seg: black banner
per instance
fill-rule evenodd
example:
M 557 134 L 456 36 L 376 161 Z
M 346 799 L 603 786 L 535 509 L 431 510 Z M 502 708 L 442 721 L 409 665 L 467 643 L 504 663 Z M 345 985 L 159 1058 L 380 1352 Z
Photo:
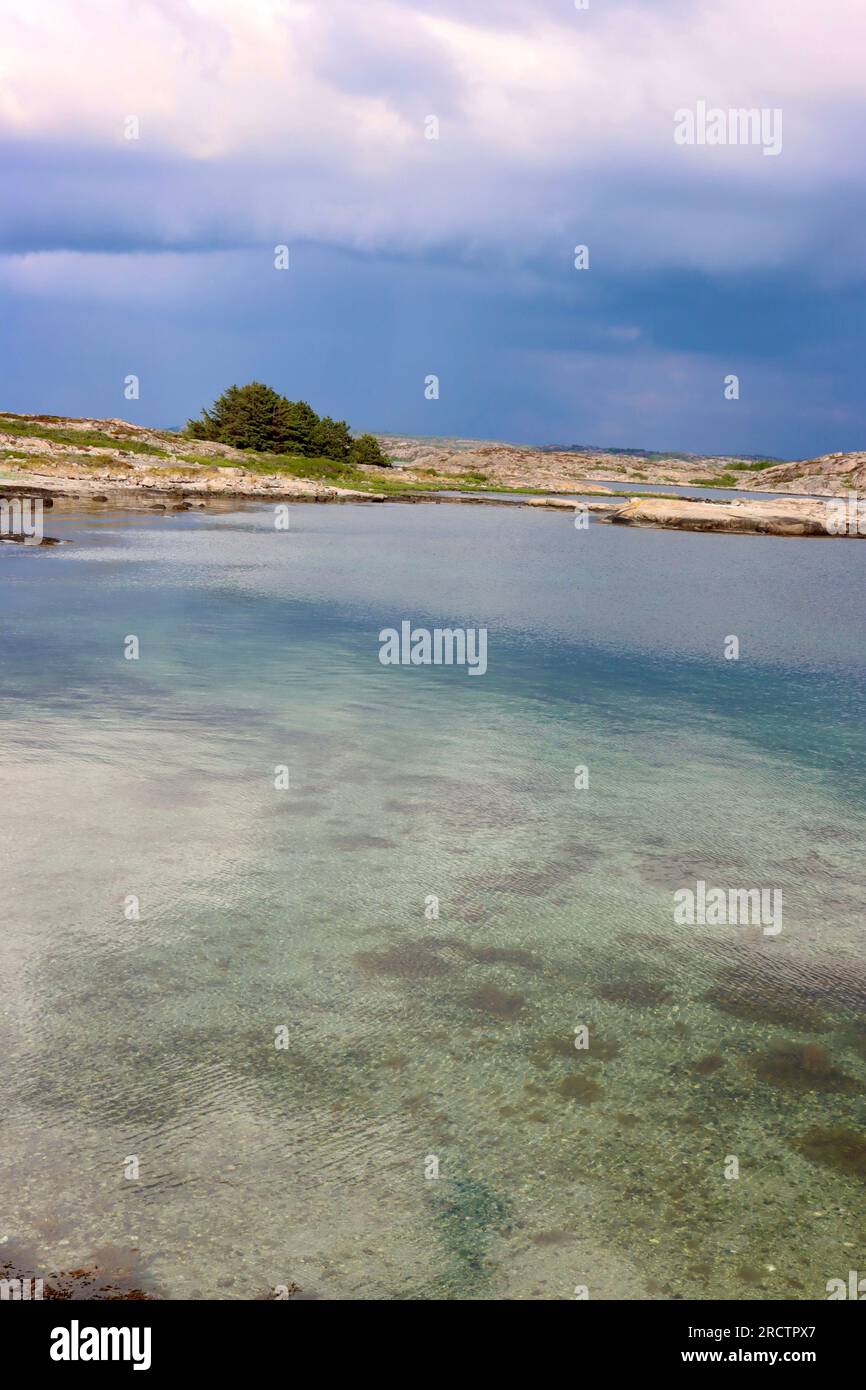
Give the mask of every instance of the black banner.
M 298 1337 L 304 1330 L 329 1328 L 323 1308 L 310 1314 L 259 1303 L 195 1302 L 67 1303 L 48 1301 L 28 1303 L 8 1302 L 0 1306 L 0 1327 L 7 1356 L 26 1371 L 41 1371 L 60 1381 L 72 1374 L 90 1376 L 104 1369 L 161 1377 L 167 1372 L 248 1373 L 266 1365 L 287 1365 L 287 1347 L 299 1353 Z M 699 1375 L 709 1367 L 761 1366 L 770 1370 L 799 1365 L 825 1378 L 836 1370 L 857 1374 L 864 1330 L 861 1313 L 835 1303 L 592 1302 L 576 1300 L 563 1319 L 545 1326 L 562 1339 L 561 1351 L 573 1358 L 579 1355 L 579 1369 L 600 1363 L 611 1373 L 634 1370 L 650 1376 L 679 1369 Z M 486 1337 L 486 1314 L 482 1304 L 464 1305 L 454 1330 L 468 1331 L 462 1318 L 480 1315 Z M 403 1317 L 399 1317 L 389 1336 L 400 1336 Z M 425 1369 L 436 1362 L 425 1348 Z M 537 1326 L 532 1319 L 523 1330 L 530 1335 Z M 367 1303 L 364 1316 L 377 1316 Z M 441 1314 L 436 1321 L 437 1334 L 442 1332 Z M 335 1314 L 342 1325 L 344 1308 Z

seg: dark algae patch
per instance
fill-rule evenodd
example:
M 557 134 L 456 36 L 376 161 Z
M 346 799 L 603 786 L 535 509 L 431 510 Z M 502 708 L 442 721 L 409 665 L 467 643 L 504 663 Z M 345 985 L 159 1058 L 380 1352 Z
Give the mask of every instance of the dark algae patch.
M 146 1288 L 147 1274 L 137 1250 L 108 1247 L 95 1250 L 84 1265 L 67 1270 L 45 1271 L 45 1262 L 30 1248 L 4 1242 L 0 1262 L 0 1279 L 8 1281 L 42 1280 L 41 1298 L 66 1301 L 149 1301 L 159 1297 L 155 1290 Z
M 359 952 L 354 955 L 355 964 L 366 974 L 405 979 L 420 979 L 442 975 L 449 969 L 448 965 L 439 959 L 433 950 L 425 943 L 405 943 L 394 945 L 383 951 Z
M 482 1273 L 486 1254 L 493 1238 L 511 1231 L 511 1205 L 482 1180 L 460 1172 L 454 1178 L 439 1180 L 431 1201 L 440 1240 L 451 1258 L 456 1261 L 465 1275 L 475 1278 Z
M 840 1173 L 866 1181 L 866 1133 L 846 1127 L 828 1127 L 816 1126 L 794 1142 L 794 1149 L 812 1161 L 832 1168 Z
M 621 979 L 598 986 L 597 995 L 608 1002 L 639 1007 L 654 1007 L 670 1001 L 672 997 L 670 991 L 661 983 L 646 979 Z
M 854 1079 L 834 1067 L 823 1049 L 813 1044 L 799 1045 L 783 1043 L 775 1045 L 750 1060 L 751 1065 L 760 1079 L 778 1086 L 808 1091 L 835 1092 L 848 1092 L 858 1089 Z
M 580 1073 L 574 1073 L 563 1079 L 558 1088 L 560 1095 L 568 1100 L 572 1100 L 587 1104 L 603 1096 L 604 1092 L 602 1087 L 592 1078 Z
M 832 958 L 811 959 L 804 956 L 767 958 L 763 951 L 752 950 L 744 952 L 737 966 L 723 971 L 719 984 L 704 997 L 717 1007 L 742 1018 L 764 1024 L 772 1023 L 805 1031 L 826 1031 L 828 1016 L 844 1022 L 852 1016 L 861 1016 L 866 1008 L 866 970 L 858 960 L 848 957 L 842 962 Z
M 590 1029 L 588 1048 L 577 1048 L 575 1036 L 566 1033 L 553 1035 L 541 1039 L 530 1055 L 533 1064 L 542 1068 L 548 1067 L 552 1059 L 557 1057 L 572 1060 L 588 1059 L 607 1061 L 615 1059 L 619 1055 L 620 1047 L 616 1041 L 603 1038 Z
M 530 969 L 539 969 L 538 959 L 529 952 L 519 948 L 484 947 L 476 949 L 471 952 L 472 959 L 481 964 L 509 964 Z
M 723 984 L 712 989 L 705 995 L 706 1001 L 721 1011 L 746 1021 L 792 1028 L 813 1032 L 823 1031 L 825 1026 L 817 1010 L 801 996 L 774 983 L 754 980 L 735 984 Z
M 725 1066 L 725 1060 L 721 1055 L 715 1054 L 711 1054 L 701 1059 L 695 1064 L 693 1069 L 696 1074 L 702 1076 L 707 1076 L 712 1075 Z
M 361 833 L 331 835 L 329 843 L 334 847 L 343 851 L 349 851 L 379 849 L 397 849 L 396 843 L 382 836 Z
M 518 993 L 508 993 L 492 986 L 485 986 L 473 992 L 468 998 L 467 1003 L 474 1009 L 503 1018 L 513 1018 L 518 1013 L 525 1003 L 524 997 Z

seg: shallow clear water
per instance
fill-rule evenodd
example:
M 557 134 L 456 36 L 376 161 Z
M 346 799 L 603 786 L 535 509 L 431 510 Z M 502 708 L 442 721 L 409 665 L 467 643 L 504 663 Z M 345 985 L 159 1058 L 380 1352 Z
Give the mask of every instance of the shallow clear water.
M 272 509 L 164 515 L 52 512 L 47 530 L 74 543 L 47 551 L 3 546 L 0 785 L 4 926 L 0 951 L 3 1141 L 0 1163 L 0 1259 L 37 1275 L 89 1265 L 115 1272 L 140 1259 L 144 1286 L 174 1298 L 257 1298 L 284 1284 L 327 1298 L 570 1298 L 580 1284 L 594 1297 L 824 1298 L 826 1281 L 866 1267 L 864 941 L 866 548 L 852 544 L 573 527 L 571 516 L 485 506 L 293 506 L 290 532 L 275 532 Z M 382 667 L 377 634 L 406 618 L 421 626 L 486 626 L 489 670 L 477 679 L 463 669 Z M 696 882 L 783 890 L 784 928 L 674 925 L 673 893 Z M 739 635 L 740 661 L 723 659 L 727 635 Z M 140 660 L 123 659 L 129 634 L 140 638 Z M 578 1026 L 589 1026 L 589 1050 L 573 1048 Z M 589 767 L 589 788 L 574 788 L 576 765 Z M 123 915 L 128 894 L 139 898 L 139 920 Z M 289 767 L 289 790 L 274 787 L 278 765 Z
M 633 495 L 645 494 L 722 501 L 736 499 L 751 500 L 765 500 L 818 497 L 818 494 L 751 490 L 743 488 L 731 489 L 685 485 L 675 485 L 646 482 L 628 482 L 620 480 L 599 479 L 592 481 L 591 486 L 607 488 L 611 491 Z M 486 492 L 480 490 L 474 496 L 491 498 L 500 502 L 519 502 L 539 494 L 535 493 L 506 493 Z M 556 493 L 560 497 L 588 498 L 599 501 L 597 494 L 585 493 L 576 490 L 570 493 Z M 443 496 L 468 495 L 445 489 L 441 492 Z M 821 500 L 830 501 L 826 496 L 821 495 Z
M 604 485 L 616 491 L 660 493 L 673 496 L 699 497 L 711 500 L 748 499 L 768 500 L 813 495 L 796 492 L 763 491 L 759 489 L 706 487 L 687 485 L 658 484 L 650 481 L 641 483 L 629 482 L 621 480 L 605 480 Z

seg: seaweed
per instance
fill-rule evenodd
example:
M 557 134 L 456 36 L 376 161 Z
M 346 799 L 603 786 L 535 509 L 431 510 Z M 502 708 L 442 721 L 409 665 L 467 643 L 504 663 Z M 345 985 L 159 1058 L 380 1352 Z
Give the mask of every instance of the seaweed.
M 703 1076 L 711 1075 L 721 1069 L 725 1064 L 725 1060 L 720 1054 L 711 1054 L 701 1059 L 695 1063 L 693 1069 L 696 1074 Z
M 492 986 L 484 986 L 473 992 L 468 998 L 467 1003 L 473 1008 L 503 1018 L 514 1018 L 526 1002 L 524 997 L 518 993 L 507 993 Z
M 482 1180 L 462 1172 L 451 1178 L 441 1180 L 431 1198 L 440 1238 L 449 1255 L 459 1263 L 465 1273 L 475 1276 L 482 1271 L 487 1249 L 493 1237 L 510 1231 L 511 1210 L 509 1202 L 497 1194 Z
M 77 1301 L 150 1301 L 159 1297 L 156 1292 L 146 1287 L 147 1272 L 140 1260 L 138 1250 L 109 1247 L 94 1250 L 86 1264 L 69 1270 L 53 1270 L 45 1272 L 45 1262 L 30 1248 L 6 1241 L 0 1250 L 0 1281 L 19 1281 L 42 1280 L 39 1297 L 46 1300 Z
M 560 1094 L 568 1100 L 574 1100 L 587 1104 L 603 1096 L 604 1092 L 602 1087 L 591 1077 L 574 1072 L 562 1080 L 558 1089 Z
M 528 969 L 539 969 L 539 961 L 533 954 L 525 950 L 518 948 L 485 947 L 471 951 L 471 958 L 481 964 L 510 964 L 524 967 Z
M 383 951 L 359 952 L 354 955 L 354 963 L 365 973 L 405 979 L 427 978 L 444 974 L 450 967 L 439 959 L 428 944 L 420 942 L 408 942 L 393 945 Z
M 631 1005 L 637 1007 L 654 1007 L 671 1000 L 671 993 L 663 984 L 647 979 L 632 979 L 625 978 L 599 986 L 597 995 L 608 1002 Z
M 812 1161 L 830 1167 L 847 1176 L 853 1176 L 866 1181 L 866 1136 L 863 1132 L 842 1126 L 830 1127 L 816 1126 L 794 1141 L 793 1148 Z
M 828 1093 L 849 1092 L 858 1087 L 853 1078 L 833 1067 L 823 1049 L 813 1044 L 800 1045 L 779 1043 L 750 1059 L 750 1063 L 760 1079 L 782 1087 Z

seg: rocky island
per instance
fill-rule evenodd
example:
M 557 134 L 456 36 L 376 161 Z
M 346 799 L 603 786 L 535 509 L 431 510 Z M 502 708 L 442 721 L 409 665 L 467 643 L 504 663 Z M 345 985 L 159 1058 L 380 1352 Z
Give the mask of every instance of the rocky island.
M 799 462 L 597 450 L 580 447 L 564 450 L 466 440 L 435 440 L 379 435 L 353 440 L 343 422 L 319 419 L 309 407 L 277 399 L 283 435 L 251 432 L 249 414 L 221 425 L 216 407 L 182 431 L 155 429 L 121 420 L 0 413 L 0 495 L 16 495 L 169 511 L 231 500 L 313 502 L 479 502 L 574 510 L 577 498 L 593 520 L 633 526 L 790 536 L 863 536 L 866 532 L 850 502 L 866 484 L 866 453 L 834 454 Z M 652 485 L 765 492 L 767 497 L 713 498 L 651 494 Z M 641 495 L 610 489 L 604 483 L 637 483 Z M 226 435 L 243 443 L 225 443 Z

